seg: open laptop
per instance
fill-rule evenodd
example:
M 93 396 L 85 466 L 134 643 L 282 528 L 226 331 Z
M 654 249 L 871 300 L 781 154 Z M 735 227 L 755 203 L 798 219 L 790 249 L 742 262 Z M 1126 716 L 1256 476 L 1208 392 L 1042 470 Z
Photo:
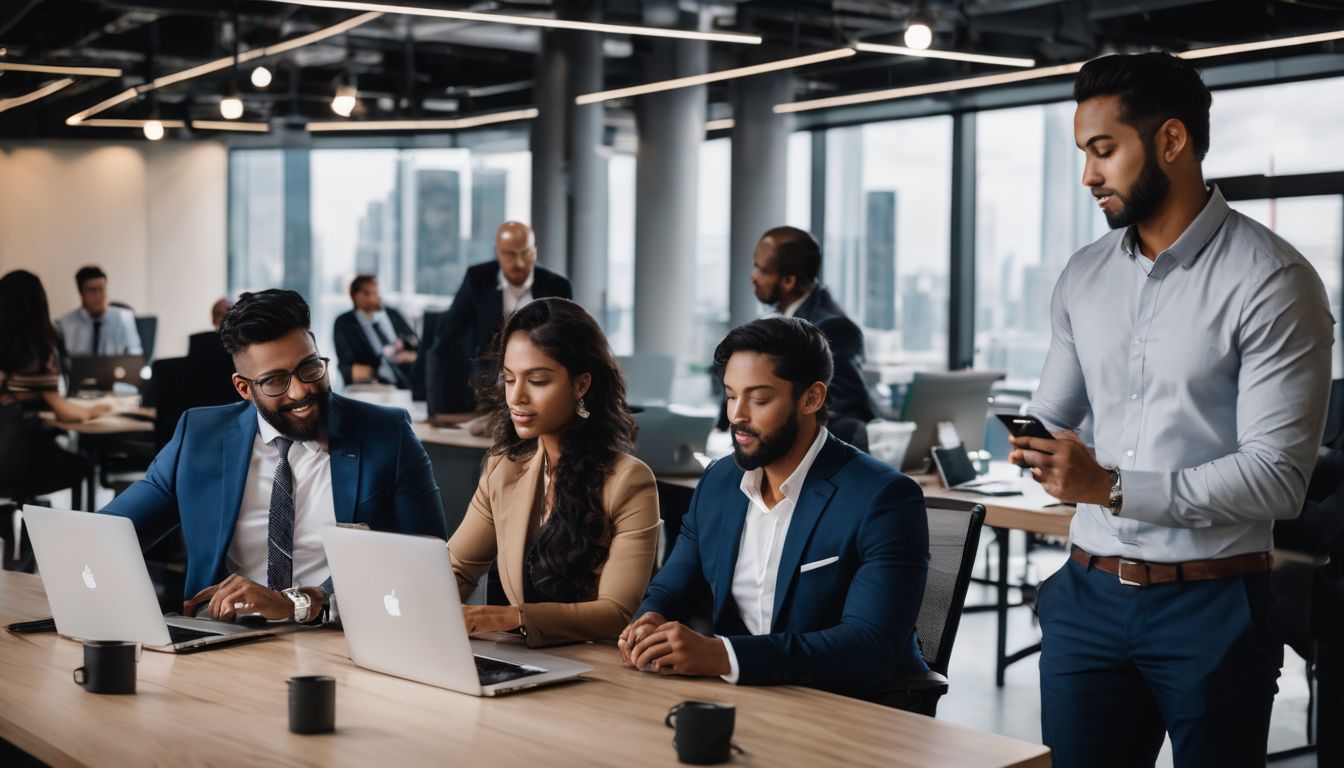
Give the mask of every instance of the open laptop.
M 70 387 L 72 391 L 93 390 L 105 392 L 112 391 L 116 382 L 139 388 L 141 381 L 141 371 L 145 364 L 145 357 L 140 355 L 126 356 L 71 356 L 70 361 Z
M 701 475 L 709 461 L 705 455 L 707 439 L 717 420 L 717 413 L 695 413 L 679 407 L 647 406 L 635 414 L 639 431 L 634 454 L 648 466 L 655 475 Z
M 988 496 L 1014 496 L 1023 494 L 1021 483 L 1010 480 L 977 479 L 977 474 L 964 445 L 956 445 L 948 448 L 939 447 L 932 450 L 933 461 L 940 478 L 949 490 L 963 491 Z
M 468 638 L 448 549 L 441 539 L 330 526 L 321 531 L 351 659 L 360 667 L 476 696 L 496 696 L 577 678 L 593 669 L 589 666 L 515 645 Z
M 74 639 L 137 642 L 152 650 L 168 652 L 192 652 L 272 635 L 276 629 L 162 614 L 131 520 L 123 517 L 26 505 L 23 514 L 58 633 Z

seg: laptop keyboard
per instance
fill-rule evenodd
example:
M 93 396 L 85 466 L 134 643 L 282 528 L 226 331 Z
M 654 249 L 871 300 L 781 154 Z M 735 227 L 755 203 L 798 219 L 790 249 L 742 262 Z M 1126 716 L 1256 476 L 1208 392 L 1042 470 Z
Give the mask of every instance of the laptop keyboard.
M 210 637 L 218 637 L 221 633 L 213 631 L 196 630 L 173 625 L 169 624 L 168 628 L 172 645 L 176 645 Z
M 480 656 L 475 656 L 475 662 L 481 685 L 486 686 L 507 682 L 522 678 L 545 673 L 546 670 L 531 666 L 507 662 Z

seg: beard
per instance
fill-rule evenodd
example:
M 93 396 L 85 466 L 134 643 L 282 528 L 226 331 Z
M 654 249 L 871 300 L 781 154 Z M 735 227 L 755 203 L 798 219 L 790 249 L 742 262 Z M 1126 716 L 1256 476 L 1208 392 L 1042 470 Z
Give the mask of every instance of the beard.
M 1139 177 L 1134 184 L 1127 195 L 1116 194 L 1122 204 L 1120 211 L 1114 215 L 1103 211 L 1111 230 L 1127 227 L 1143 221 L 1155 214 L 1165 200 L 1170 186 L 1170 181 L 1157 163 L 1155 147 L 1145 145 L 1145 161 Z
M 777 281 L 772 287 L 758 287 L 754 286 L 754 292 L 758 301 L 763 304 L 769 306 L 776 306 L 782 297 L 782 291 Z
M 330 398 L 330 390 L 325 386 L 317 392 L 302 401 L 286 403 L 274 409 L 263 403 L 260 398 L 254 397 L 253 402 L 260 415 L 282 435 L 296 442 L 304 442 L 314 440 L 322 436 L 326 431 L 329 418 Z M 316 407 L 316 418 L 309 422 L 300 422 L 288 413 L 293 410 L 304 406 L 313 402 Z
M 790 412 L 788 419 L 780 429 L 769 435 L 764 435 L 757 431 L 736 425 L 730 425 L 731 435 L 743 434 L 757 438 L 758 446 L 755 451 L 747 452 L 734 439 L 733 450 L 734 460 L 738 467 L 745 471 L 750 471 L 770 464 L 785 456 L 792 448 L 799 432 L 797 412 Z

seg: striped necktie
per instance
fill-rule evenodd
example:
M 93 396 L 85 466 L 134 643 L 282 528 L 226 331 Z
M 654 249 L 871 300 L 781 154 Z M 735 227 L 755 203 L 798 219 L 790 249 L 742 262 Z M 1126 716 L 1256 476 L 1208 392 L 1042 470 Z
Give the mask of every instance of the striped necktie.
M 279 453 L 280 459 L 274 474 L 269 513 L 267 564 L 267 588 L 273 590 L 282 590 L 292 586 L 293 574 L 293 564 L 292 557 L 295 509 L 294 498 L 294 481 L 291 467 L 288 461 L 288 452 L 294 442 L 283 437 L 276 437 L 273 442 Z

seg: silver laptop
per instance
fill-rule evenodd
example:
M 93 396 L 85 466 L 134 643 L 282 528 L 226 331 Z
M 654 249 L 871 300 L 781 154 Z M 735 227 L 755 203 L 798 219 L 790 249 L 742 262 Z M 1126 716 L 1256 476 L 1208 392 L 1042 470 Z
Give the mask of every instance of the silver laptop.
M 108 392 L 114 390 L 114 385 L 120 383 L 139 389 L 141 382 L 141 372 L 147 360 L 144 355 L 122 355 L 120 356 L 71 356 L 70 361 L 70 388 L 74 391 L 91 391 Z
M 1023 495 L 1022 480 L 1009 480 L 979 479 L 964 445 L 956 445 L 946 448 L 940 447 L 932 449 L 932 457 L 937 471 L 945 487 L 951 490 L 961 491 L 988 496 L 1014 496 Z
M 276 629 L 162 614 L 131 520 L 123 517 L 26 505 L 23 514 L 58 633 L 74 639 L 137 642 L 152 650 L 171 652 L 191 652 L 273 635 Z
M 360 667 L 476 696 L 496 696 L 577 678 L 593 669 L 588 665 L 537 652 L 518 645 L 469 639 L 448 551 L 441 539 L 336 527 L 321 531 L 351 659 Z
M 708 435 L 713 429 L 718 416 L 715 412 L 697 413 L 678 407 L 647 406 L 634 414 L 639 430 L 635 450 L 636 456 L 648 466 L 655 475 L 701 475 L 709 462 L 705 454 Z

